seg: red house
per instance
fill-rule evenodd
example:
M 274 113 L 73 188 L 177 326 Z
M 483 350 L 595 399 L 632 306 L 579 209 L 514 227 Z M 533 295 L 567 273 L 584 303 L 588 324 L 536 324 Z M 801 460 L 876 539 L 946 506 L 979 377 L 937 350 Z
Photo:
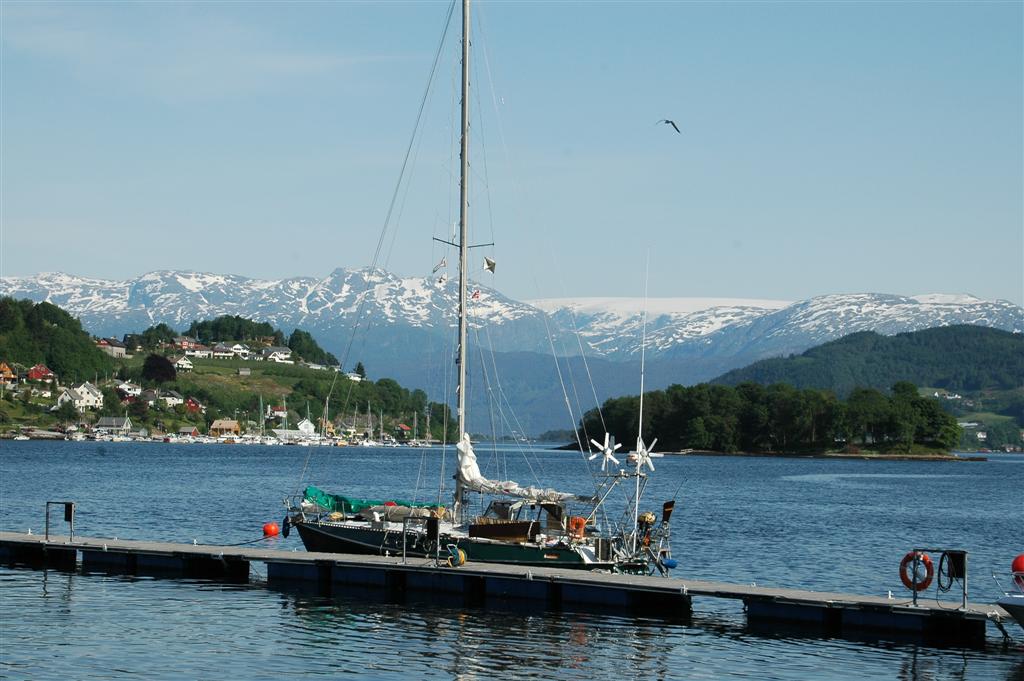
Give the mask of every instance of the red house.
M 184 405 L 188 413 L 195 413 L 199 412 L 204 413 L 206 412 L 206 407 L 193 397 L 189 397 L 185 400 Z
M 28 370 L 27 377 L 30 380 L 36 380 L 46 382 L 48 383 L 54 381 L 56 377 L 45 365 L 37 364 Z

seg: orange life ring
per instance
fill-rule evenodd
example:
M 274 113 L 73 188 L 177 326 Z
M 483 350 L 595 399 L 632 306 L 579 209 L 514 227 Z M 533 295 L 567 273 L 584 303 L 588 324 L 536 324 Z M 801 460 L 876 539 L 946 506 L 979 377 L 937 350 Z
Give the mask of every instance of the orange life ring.
M 571 516 L 568 520 L 568 531 L 570 535 L 577 538 L 583 538 L 586 524 L 586 518 L 578 516 Z
M 903 558 L 900 565 L 900 577 L 902 582 L 906 588 L 912 591 L 924 591 L 930 584 L 934 575 L 934 569 L 932 561 L 927 553 L 910 551 Z M 924 565 L 926 572 L 924 579 L 915 584 L 913 572 L 914 568 L 915 556 L 918 563 Z

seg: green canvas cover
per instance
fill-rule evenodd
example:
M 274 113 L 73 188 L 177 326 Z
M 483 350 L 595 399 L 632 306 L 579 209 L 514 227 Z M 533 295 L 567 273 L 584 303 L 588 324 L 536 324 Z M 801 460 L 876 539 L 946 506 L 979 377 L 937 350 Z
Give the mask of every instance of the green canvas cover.
M 304 492 L 304 500 L 327 510 L 355 514 L 372 507 L 385 505 L 389 503 L 414 508 L 435 508 L 437 504 L 425 503 L 417 503 L 400 500 L 375 500 L 354 498 L 328 493 L 314 486 L 307 486 Z

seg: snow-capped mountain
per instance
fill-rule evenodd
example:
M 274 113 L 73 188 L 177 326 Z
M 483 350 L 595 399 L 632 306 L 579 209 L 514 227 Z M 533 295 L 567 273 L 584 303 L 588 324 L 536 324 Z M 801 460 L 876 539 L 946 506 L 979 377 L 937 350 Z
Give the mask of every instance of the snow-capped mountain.
M 647 356 L 654 358 L 738 357 L 745 361 L 794 352 L 858 331 L 871 330 L 887 334 L 953 324 L 974 324 L 1024 332 L 1024 309 L 1007 301 L 987 301 L 968 295 L 937 294 L 910 296 L 870 293 L 825 295 L 794 303 L 779 300 L 692 298 L 654 299 L 607 298 L 553 299 L 518 302 L 484 286 L 475 285 L 471 307 L 473 326 L 487 331 L 487 344 L 497 351 L 550 352 L 549 332 L 559 355 L 578 355 L 582 344 L 585 354 L 617 361 L 638 357 L 646 314 Z M 155 271 L 127 281 L 100 280 L 58 273 L 0 280 L 0 295 L 49 301 L 80 317 L 86 329 L 99 336 L 120 336 L 162 322 L 182 331 L 193 321 L 229 314 L 271 323 L 287 332 L 297 327 L 313 332 L 324 346 L 335 352 L 347 342 L 353 326 L 414 336 L 425 334 L 447 339 L 455 323 L 456 290 L 453 280 L 400 277 L 382 270 L 338 268 L 324 278 L 304 277 L 261 281 L 240 276 L 176 271 Z
M 579 356 L 581 345 L 590 365 L 566 361 L 562 370 L 592 382 L 599 399 L 636 392 L 645 309 L 649 389 L 707 380 L 760 359 L 795 353 L 854 332 L 869 330 L 889 334 L 955 324 L 975 324 L 1024 333 L 1024 309 L 1007 301 L 988 301 L 967 295 L 936 294 L 909 296 L 870 293 L 825 295 L 802 301 L 679 298 L 650 300 L 618 298 L 517 302 L 486 286 L 473 284 L 471 345 L 494 349 L 503 387 L 528 433 L 568 427 L 559 377 L 550 350 L 563 357 Z M 152 272 L 128 281 L 110 281 L 56 274 L 0 279 L 0 294 L 54 303 L 80 318 L 85 329 L 98 336 L 121 336 L 163 322 L 182 332 L 194 321 L 229 314 L 270 323 L 286 332 L 299 327 L 312 333 L 321 344 L 349 366 L 362 360 L 373 378 L 392 377 L 404 385 L 433 391 L 450 373 L 451 344 L 454 336 L 456 297 L 455 280 L 403 278 L 379 269 L 336 270 L 323 278 L 303 277 L 263 281 L 239 276 L 177 271 Z

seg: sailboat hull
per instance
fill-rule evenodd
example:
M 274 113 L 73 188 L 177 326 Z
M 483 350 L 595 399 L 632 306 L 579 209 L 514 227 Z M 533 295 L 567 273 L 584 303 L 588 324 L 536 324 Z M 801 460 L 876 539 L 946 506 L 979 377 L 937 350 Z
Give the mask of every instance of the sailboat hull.
M 435 555 L 437 549 L 422 534 L 350 525 L 331 524 L 308 521 L 291 521 L 308 551 L 368 555 L 403 555 L 403 538 L 405 555 L 412 557 L 426 557 Z M 578 548 L 568 545 L 545 546 L 533 543 L 513 543 L 483 540 L 467 537 L 451 538 L 441 537 L 441 555 L 447 555 L 446 546 L 451 543 L 466 552 L 468 562 L 502 563 L 527 567 L 548 566 L 588 570 L 613 568 L 613 563 L 587 560 Z

